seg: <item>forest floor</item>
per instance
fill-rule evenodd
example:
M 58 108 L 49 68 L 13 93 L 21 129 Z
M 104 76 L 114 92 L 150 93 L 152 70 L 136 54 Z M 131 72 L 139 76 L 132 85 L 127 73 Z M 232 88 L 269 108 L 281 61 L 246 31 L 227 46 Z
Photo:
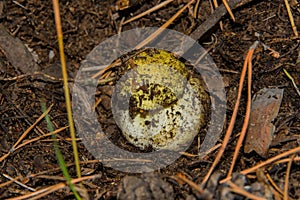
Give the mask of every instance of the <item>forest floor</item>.
M 294 35 L 285 4 L 283 0 L 272 0 L 258 1 L 254 0 L 234 10 L 235 23 L 227 13 L 222 19 L 222 31 L 218 22 L 198 40 L 199 44 L 208 51 L 223 78 L 226 94 L 226 122 L 220 138 L 215 145 L 222 144 L 236 101 L 241 73 L 247 53 L 252 44 L 257 40 L 271 48 L 265 49 L 260 45 L 256 48 L 252 60 L 252 96 L 264 88 L 279 88 L 284 90 L 278 114 L 271 120 L 275 127 L 271 143 L 267 146 L 264 156 L 254 151 L 247 153 L 241 148 L 234 169 L 234 174 L 230 183 L 217 183 L 227 175 L 244 121 L 247 104 L 247 83 L 243 87 L 240 105 L 232 135 L 225 151 L 206 186 L 200 187 L 202 180 L 208 172 L 218 152 L 218 148 L 203 157 L 196 156 L 199 149 L 196 138 L 191 147 L 173 163 L 152 173 L 134 174 L 119 171 L 105 165 L 94 158 L 78 137 L 79 157 L 83 176 L 98 175 L 94 178 L 81 182 L 90 199 L 246 199 L 247 194 L 239 194 L 242 190 L 265 199 L 282 199 L 286 190 L 289 199 L 300 199 L 300 175 L 299 150 L 273 161 L 247 174 L 238 173 L 280 154 L 300 146 L 300 98 L 290 78 L 285 74 L 284 69 L 293 77 L 296 85 L 300 88 L 300 38 Z M 0 164 L 0 199 L 15 198 L 65 181 L 58 164 L 51 136 L 43 137 L 48 131 L 46 121 L 40 120 L 20 143 L 39 137 L 39 139 L 14 150 L 11 149 L 21 136 L 43 113 L 40 104 L 40 99 L 45 99 L 47 106 L 53 105 L 49 114 L 56 129 L 68 126 L 57 39 L 52 1 L 19 0 L 21 1 L 0 1 L 1 30 L 0 61 L 0 153 L 2 157 Z M 99 44 L 117 33 L 139 27 L 160 27 L 188 2 L 187 0 L 175 0 L 160 9 L 132 22 L 122 25 L 122 20 L 126 20 L 159 4 L 160 0 L 142 1 L 122 11 L 116 11 L 117 2 L 110 0 L 73 1 L 61 0 L 60 5 L 68 74 L 71 84 L 87 55 Z M 168 28 L 189 35 L 211 16 L 210 0 L 200 1 L 198 13 L 193 17 L 194 3 L 180 15 L 176 19 Z M 76 178 L 72 146 L 68 127 L 58 133 L 59 146 L 69 167 L 69 173 Z M 40 198 L 44 199 L 74 199 L 71 190 L 65 187 Z M 290 4 L 296 26 L 300 24 L 300 1 L 292 0 Z M 16 179 L 27 186 L 27 188 L 9 180 L 8 176 Z M 103 101 L 97 106 L 107 109 L 107 101 Z M 102 90 L 99 95 L 110 96 Z M 231 183 L 237 185 L 241 190 L 236 189 Z M 44 75 L 34 75 L 35 71 Z M 275 50 L 280 56 L 274 56 Z M 23 51 L 26 45 L 27 54 Z

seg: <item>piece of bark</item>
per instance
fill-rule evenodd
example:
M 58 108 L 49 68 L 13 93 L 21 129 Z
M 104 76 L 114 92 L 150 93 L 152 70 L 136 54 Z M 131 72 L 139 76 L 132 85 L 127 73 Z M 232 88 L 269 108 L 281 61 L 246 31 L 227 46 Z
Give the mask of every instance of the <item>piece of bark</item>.
M 272 122 L 278 114 L 283 95 L 283 89 L 273 88 L 275 89 L 269 89 L 265 88 L 256 93 L 252 100 L 251 114 L 250 117 L 248 130 L 245 142 L 244 152 L 249 153 L 253 151 L 257 152 L 260 156 L 265 157 L 267 156 L 268 150 L 273 138 L 273 134 L 275 130 L 275 127 Z
M 0 48 L 1 50 L 5 55 L 8 60 L 13 66 L 17 72 L 18 74 L 23 73 L 32 73 L 36 70 L 37 70 L 38 66 L 35 62 L 31 54 L 27 48 L 20 39 L 14 37 L 6 30 L 4 26 L 0 24 Z

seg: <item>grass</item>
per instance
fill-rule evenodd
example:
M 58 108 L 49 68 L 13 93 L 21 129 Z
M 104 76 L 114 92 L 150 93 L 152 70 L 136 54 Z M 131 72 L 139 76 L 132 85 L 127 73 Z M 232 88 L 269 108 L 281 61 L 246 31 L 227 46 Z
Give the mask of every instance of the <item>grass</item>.
M 53 140 L 54 148 L 57 159 L 60 167 L 66 180 L 68 185 L 74 194 L 75 198 L 78 200 L 80 200 L 81 199 L 78 193 L 75 188 L 74 184 L 72 184 L 70 176 L 66 165 L 62 154 L 59 148 L 59 146 L 57 140 L 56 134 L 53 134 L 54 130 L 54 128 L 49 116 L 49 114 L 47 114 L 46 113 L 45 118 L 47 124 L 48 130 L 52 133 L 51 136 Z M 43 112 L 47 111 L 46 110 L 46 104 L 44 100 L 41 100 L 41 107 Z

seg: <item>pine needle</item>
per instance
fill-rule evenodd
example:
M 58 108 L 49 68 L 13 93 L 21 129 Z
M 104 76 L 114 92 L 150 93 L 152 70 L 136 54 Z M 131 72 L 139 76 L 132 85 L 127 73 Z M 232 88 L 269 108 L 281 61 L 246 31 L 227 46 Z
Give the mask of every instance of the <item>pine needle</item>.
M 64 92 L 66 101 L 66 106 L 70 131 L 70 133 L 72 140 L 72 144 L 75 163 L 77 175 L 79 179 L 81 176 L 81 172 L 79 163 L 79 159 L 76 140 L 75 130 L 73 121 L 71 105 L 69 88 L 68 85 L 68 79 L 66 67 L 66 63 L 64 51 L 64 47 L 62 30 L 61 23 L 60 15 L 59 4 L 58 0 L 53 0 L 53 7 L 54 11 L 57 34 L 58 39 L 60 56 L 62 73 L 63 77 Z

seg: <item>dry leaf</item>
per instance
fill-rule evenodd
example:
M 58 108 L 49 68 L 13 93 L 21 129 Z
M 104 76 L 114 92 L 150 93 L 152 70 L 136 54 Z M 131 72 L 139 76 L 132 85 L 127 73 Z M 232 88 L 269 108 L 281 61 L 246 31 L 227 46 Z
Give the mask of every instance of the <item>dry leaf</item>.
M 274 130 L 275 132 L 275 126 L 271 123 L 276 117 L 279 111 L 279 110 L 283 95 L 283 89 L 273 88 L 275 89 L 270 89 L 264 88 L 255 95 L 252 100 L 252 105 L 250 118 L 248 132 L 246 138 L 244 150 L 247 153 L 253 151 L 257 152 L 260 156 L 266 157 L 270 145 L 272 141 Z

